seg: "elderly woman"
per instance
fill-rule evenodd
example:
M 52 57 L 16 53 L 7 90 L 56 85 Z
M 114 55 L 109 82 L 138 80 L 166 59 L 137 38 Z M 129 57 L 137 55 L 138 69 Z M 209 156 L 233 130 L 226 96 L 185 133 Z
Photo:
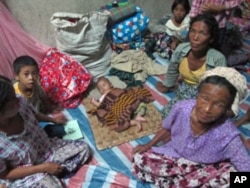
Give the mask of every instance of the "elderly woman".
M 155 136 L 151 141 L 146 144 L 135 147 L 133 151 L 133 173 L 140 179 L 144 181 L 154 183 L 160 187 L 229 187 L 229 176 L 231 171 L 250 171 L 250 162 L 248 154 L 241 140 L 239 132 L 233 122 L 228 117 L 227 112 L 232 106 L 234 100 L 237 94 L 242 95 L 241 90 L 237 90 L 234 82 L 223 77 L 214 75 L 205 78 L 198 86 L 198 94 L 197 99 L 191 99 L 180 101 L 173 107 L 170 113 L 163 121 L 163 127 Z M 162 141 L 166 142 L 157 147 L 151 147 Z M 241 77 L 239 72 L 235 77 Z
M 32 187 L 55 188 L 64 187 L 59 179 L 74 172 L 88 160 L 91 154 L 89 146 L 81 139 L 75 141 L 73 140 L 50 139 L 44 131 L 38 124 L 38 122 L 35 117 L 35 109 L 28 103 L 26 99 L 16 96 L 11 81 L 5 77 L 0 76 L 0 156 L 0 184 L 5 185 L 8 187 Z
M 236 86 L 237 92 L 237 93 L 233 103 L 231 109 L 228 109 L 228 113 L 227 113 L 229 117 L 237 117 L 239 113 L 239 105 L 241 101 L 245 98 L 248 92 L 247 81 L 245 77 L 239 73 L 236 69 L 228 67 L 216 67 L 216 68 L 206 71 L 202 76 L 200 80 L 201 81 L 208 77 L 209 76 L 217 75 L 218 76 L 224 77 L 234 83 L 235 88 Z
M 226 60 L 223 54 L 219 52 L 216 48 L 218 48 L 218 25 L 215 19 L 212 15 L 206 14 L 195 16 L 191 21 L 190 24 L 189 34 L 188 34 L 190 42 L 180 44 L 176 49 L 172 56 L 164 82 L 158 82 L 155 87 L 161 92 L 165 93 L 170 91 L 176 88 L 178 78 L 182 77 L 182 81 L 178 88 L 176 92 L 176 97 L 171 100 L 162 110 L 162 116 L 165 117 L 169 112 L 173 105 L 179 100 L 186 99 L 195 98 L 197 94 L 197 86 L 200 78 L 203 73 L 207 70 L 220 66 L 226 66 Z

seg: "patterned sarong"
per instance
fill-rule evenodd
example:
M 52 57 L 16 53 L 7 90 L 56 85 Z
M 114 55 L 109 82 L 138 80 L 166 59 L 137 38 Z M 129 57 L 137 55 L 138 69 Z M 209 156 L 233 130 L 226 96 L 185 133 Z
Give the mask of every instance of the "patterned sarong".
M 153 183 L 160 187 L 165 188 L 186 188 L 201 187 L 203 188 L 208 187 L 212 187 L 216 188 L 221 187 L 229 187 L 230 179 L 230 171 L 236 171 L 234 167 L 228 162 L 221 162 L 213 164 L 202 164 L 193 162 L 183 158 L 175 159 L 165 156 L 162 154 L 155 153 L 150 150 L 141 154 L 138 153 L 134 155 L 133 160 L 133 166 L 132 170 L 135 175 L 140 179 L 144 181 Z

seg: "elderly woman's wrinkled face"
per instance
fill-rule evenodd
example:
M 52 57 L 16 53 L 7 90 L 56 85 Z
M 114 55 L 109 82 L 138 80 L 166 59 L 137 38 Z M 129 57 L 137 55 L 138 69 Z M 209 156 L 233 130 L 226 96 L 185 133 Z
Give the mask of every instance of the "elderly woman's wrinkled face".
M 225 86 L 221 86 L 209 83 L 206 83 L 201 89 L 198 95 L 196 104 L 195 109 L 196 118 L 197 118 L 199 122 L 205 124 L 213 122 L 217 120 L 223 115 L 225 114 L 227 110 L 231 107 L 232 102 L 232 98 L 231 95 L 228 90 Z
M 196 21 L 198 22 L 194 22 L 190 29 L 189 34 L 189 38 L 191 46 L 192 51 L 199 52 L 199 51 L 203 51 L 208 49 L 210 44 L 213 40 L 210 33 L 209 28 L 203 21 Z

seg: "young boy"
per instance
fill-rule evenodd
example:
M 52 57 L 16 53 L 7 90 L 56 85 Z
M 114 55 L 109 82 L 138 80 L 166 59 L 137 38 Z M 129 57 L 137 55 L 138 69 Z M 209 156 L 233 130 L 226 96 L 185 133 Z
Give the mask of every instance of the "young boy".
M 37 110 L 36 117 L 38 121 L 49 122 L 56 124 L 57 125 L 48 125 L 44 128 L 50 137 L 56 136 L 61 137 L 66 134 L 64 127 L 57 124 L 65 124 L 67 121 L 67 119 L 59 116 L 55 117 L 51 117 L 46 114 L 51 112 L 55 106 L 49 100 L 44 91 L 40 85 L 39 80 L 39 68 L 37 63 L 32 57 L 28 56 L 21 56 L 16 58 L 13 64 L 15 75 L 15 79 L 16 81 L 13 86 L 16 93 L 17 94 L 22 96 L 32 103 L 36 110 Z

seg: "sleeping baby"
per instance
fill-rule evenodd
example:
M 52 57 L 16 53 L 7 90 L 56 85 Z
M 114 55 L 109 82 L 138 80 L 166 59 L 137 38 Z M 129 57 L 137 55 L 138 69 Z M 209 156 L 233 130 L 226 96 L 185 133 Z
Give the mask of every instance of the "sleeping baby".
M 147 121 L 144 117 L 146 113 L 146 103 L 150 103 L 154 100 L 151 94 L 147 89 L 143 88 L 136 87 L 127 89 L 114 88 L 108 78 L 100 77 L 97 81 L 97 87 L 101 95 L 99 100 L 92 98 L 91 103 L 97 107 L 96 114 L 99 120 L 105 125 L 109 126 L 110 129 L 119 132 L 123 131 L 127 129 L 131 126 L 138 126 L 138 131 L 142 131 L 142 127 L 141 123 Z

